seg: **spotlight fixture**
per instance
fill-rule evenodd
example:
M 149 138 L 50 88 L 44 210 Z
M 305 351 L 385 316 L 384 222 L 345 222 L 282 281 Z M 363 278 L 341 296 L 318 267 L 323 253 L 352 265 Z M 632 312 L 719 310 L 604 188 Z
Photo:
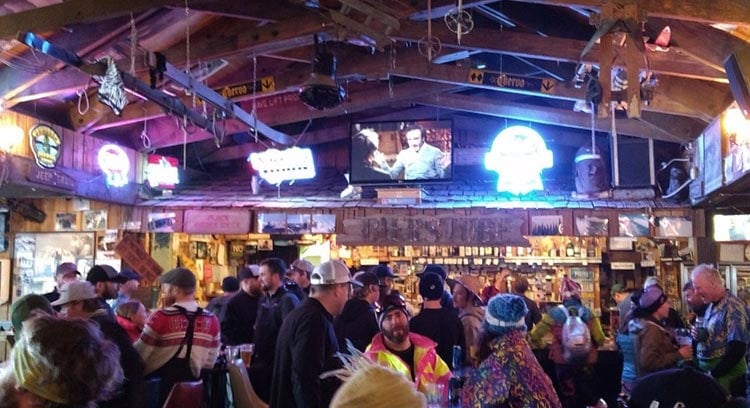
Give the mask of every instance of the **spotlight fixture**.
M 315 37 L 316 53 L 313 62 L 313 71 L 310 78 L 300 87 L 299 94 L 301 100 L 307 105 L 318 110 L 323 110 L 335 107 L 342 103 L 346 95 L 346 90 L 335 82 L 336 60 L 334 55 L 323 49 L 319 45 L 317 36 Z

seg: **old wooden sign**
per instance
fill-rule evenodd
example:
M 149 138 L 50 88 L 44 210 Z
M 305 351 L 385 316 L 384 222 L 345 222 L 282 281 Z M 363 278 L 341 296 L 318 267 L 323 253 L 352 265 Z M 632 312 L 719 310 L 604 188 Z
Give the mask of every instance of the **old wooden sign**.
M 347 220 L 343 221 L 343 233 L 337 235 L 337 242 L 344 244 L 401 245 L 421 244 L 472 245 L 528 246 L 528 242 L 523 235 L 525 228 L 525 218 L 507 215 L 463 217 L 451 216 L 440 217 L 420 216 L 390 216 L 368 217 Z
M 149 281 L 155 281 L 162 272 L 163 269 L 146 251 L 140 243 L 133 237 L 129 235 L 124 235 L 122 239 L 116 243 L 114 250 L 122 259 L 126 263 L 137 273 L 144 277 Z

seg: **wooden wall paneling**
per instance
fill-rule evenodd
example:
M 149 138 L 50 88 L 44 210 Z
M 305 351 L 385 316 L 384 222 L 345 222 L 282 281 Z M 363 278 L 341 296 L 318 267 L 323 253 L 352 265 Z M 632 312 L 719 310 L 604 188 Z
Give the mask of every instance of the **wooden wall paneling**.
M 573 213 L 573 209 L 560 209 L 558 213 L 562 216 L 562 220 L 563 230 L 562 235 L 569 236 L 575 235 L 575 231 Z

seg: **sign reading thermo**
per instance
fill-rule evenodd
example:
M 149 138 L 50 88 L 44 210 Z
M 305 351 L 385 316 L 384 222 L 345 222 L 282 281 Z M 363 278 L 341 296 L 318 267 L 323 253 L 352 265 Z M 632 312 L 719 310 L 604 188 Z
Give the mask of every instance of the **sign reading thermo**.
M 250 230 L 250 221 L 251 223 L 250 211 L 244 210 L 186 210 L 184 216 L 183 231 L 186 233 L 209 234 L 247 234 Z

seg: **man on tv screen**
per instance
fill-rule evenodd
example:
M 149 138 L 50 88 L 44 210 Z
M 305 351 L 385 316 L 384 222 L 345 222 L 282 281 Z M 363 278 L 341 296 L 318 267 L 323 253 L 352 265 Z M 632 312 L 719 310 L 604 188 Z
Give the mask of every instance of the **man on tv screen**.
M 385 161 L 382 156 L 378 157 L 381 168 L 389 173 L 392 179 L 396 179 L 403 170 L 405 180 L 440 179 L 445 178 L 445 169 L 449 167 L 451 159 L 450 153 L 444 153 L 438 148 L 426 143 L 426 131 L 421 127 L 410 130 L 406 132 L 406 138 L 408 147 L 400 151 L 393 165 L 389 166 Z

